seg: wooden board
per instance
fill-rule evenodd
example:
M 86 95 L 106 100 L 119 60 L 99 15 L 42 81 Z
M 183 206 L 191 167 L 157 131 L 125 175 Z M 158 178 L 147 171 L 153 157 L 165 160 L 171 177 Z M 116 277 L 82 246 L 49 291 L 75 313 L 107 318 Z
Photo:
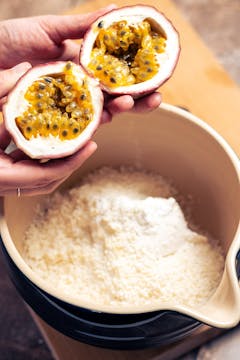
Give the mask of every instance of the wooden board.
M 161 89 L 163 96 L 163 101 L 189 108 L 194 114 L 200 117 L 207 122 L 223 135 L 240 156 L 240 143 L 239 139 L 240 129 L 240 89 L 219 64 L 211 52 L 172 2 L 168 0 L 155 1 L 153 0 L 144 0 L 138 2 L 140 3 L 156 6 L 173 22 L 180 34 L 181 42 L 181 53 L 179 62 L 173 76 Z M 79 7 L 68 12 L 69 13 L 82 13 L 95 10 L 112 2 L 108 0 L 95 0 L 93 1 L 87 1 Z M 117 0 L 113 2 L 120 6 L 134 4 L 138 3 L 136 0 Z
M 240 156 L 240 90 L 218 63 L 212 54 L 197 34 L 187 22 L 170 0 L 162 0 L 158 2 L 151 0 L 140 1 L 142 3 L 155 6 L 159 4 L 159 9 L 167 15 L 173 22 L 180 34 L 182 50 L 179 63 L 173 77 L 160 89 L 163 96 L 163 100 L 172 104 L 182 106 L 187 108 L 196 115 L 202 118 L 217 130 L 232 146 Z M 218 335 L 222 331 L 204 326 L 192 335 L 182 341 L 178 342 L 171 346 L 141 351 L 123 351 L 123 352 L 99 349 L 91 346 L 85 345 L 70 339 L 55 331 L 38 318 L 34 316 L 36 322 L 40 328 L 45 338 L 57 359 L 64 360 L 76 360 L 80 359 L 97 360 L 131 360 L 137 358 L 140 360 L 167 360 L 179 358 L 183 354 L 206 341 Z M 96 0 L 92 1 L 88 1 L 81 6 L 68 12 L 69 13 L 84 13 L 89 11 L 93 11 L 108 4 L 108 0 Z M 120 6 L 127 4 L 134 4 L 137 2 L 130 0 L 125 1 L 116 0 L 115 3 Z

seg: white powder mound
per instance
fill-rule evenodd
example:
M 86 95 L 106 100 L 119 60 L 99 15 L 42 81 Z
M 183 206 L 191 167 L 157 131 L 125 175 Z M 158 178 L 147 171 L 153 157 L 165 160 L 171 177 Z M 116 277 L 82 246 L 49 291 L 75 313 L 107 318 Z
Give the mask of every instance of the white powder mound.
M 209 241 L 206 237 L 191 231 L 188 227 L 181 209 L 173 196 L 177 193 L 161 176 L 124 168 L 117 170 L 109 168 L 103 168 L 87 176 L 81 185 L 62 194 L 58 192 L 48 197 L 37 210 L 34 222 L 30 225 L 25 238 L 24 258 L 33 270 L 49 283 L 61 290 L 63 294 L 69 294 L 101 304 L 124 305 L 141 305 L 149 303 L 153 300 L 175 304 L 195 306 L 202 304 L 210 297 L 220 282 L 223 270 L 224 260 L 219 246 Z

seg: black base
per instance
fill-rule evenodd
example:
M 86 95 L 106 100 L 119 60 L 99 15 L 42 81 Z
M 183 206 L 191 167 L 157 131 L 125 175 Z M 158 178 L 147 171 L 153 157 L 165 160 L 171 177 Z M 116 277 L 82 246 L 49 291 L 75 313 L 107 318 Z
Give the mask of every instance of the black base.
M 100 313 L 68 304 L 53 297 L 43 291 L 31 282 L 19 269 L 12 260 L 6 250 L 1 240 L 2 249 L 10 277 L 19 292 L 27 304 L 48 324 L 65 335 L 85 343 L 101 347 L 114 349 L 129 350 L 148 348 L 164 345 L 177 341 L 188 335 L 201 325 L 201 323 L 189 317 L 173 311 L 162 311 L 140 314 L 123 315 L 119 314 Z

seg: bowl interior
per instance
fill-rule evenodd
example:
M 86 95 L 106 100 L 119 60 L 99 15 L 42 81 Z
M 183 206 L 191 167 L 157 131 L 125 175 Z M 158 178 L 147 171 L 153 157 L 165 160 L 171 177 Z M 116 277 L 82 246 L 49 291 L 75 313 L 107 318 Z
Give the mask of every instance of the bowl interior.
M 191 198 L 191 216 L 195 224 L 215 238 L 219 239 L 226 255 L 235 236 L 239 224 L 240 208 L 239 170 L 235 156 L 218 135 L 193 116 L 184 111 L 168 105 L 163 105 L 158 109 L 146 115 L 132 114 L 126 114 L 116 117 L 111 124 L 106 124 L 99 129 L 95 137 L 98 147 L 97 152 L 76 172 L 62 185 L 64 189 L 77 183 L 82 176 L 91 170 L 104 165 L 114 166 L 127 165 L 133 165 L 148 170 L 158 171 L 162 176 L 171 179 L 185 199 Z M 5 227 L 11 236 L 4 236 L 4 230 L 2 233 L 4 244 L 17 265 L 29 276 L 27 268 L 21 258 L 23 243 L 23 235 L 33 216 L 33 210 L 37 202 L 41 201 L 42 197 L 6 197 L 3 208 Z

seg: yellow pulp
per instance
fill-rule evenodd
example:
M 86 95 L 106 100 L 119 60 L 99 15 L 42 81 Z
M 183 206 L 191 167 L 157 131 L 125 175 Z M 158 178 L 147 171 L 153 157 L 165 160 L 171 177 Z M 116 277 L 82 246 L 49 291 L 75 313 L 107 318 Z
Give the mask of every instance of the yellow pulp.
M 75 138 L 83 131 L 92 119 L 93 115 L 93 108 L 91 99 L 91 95 L 87 87 L 85 80 L 82 80 L 82 84 L 78 83 L 72 71 L 72 63 L 68 61 L 63 72 L 58 74 L 44 76 L 35 81 L 28 89 L 25 94 L 25 98 L 28 102 L 29 106 L 22 115 L 16 118 L 16 123 L 22 133 L 26 139 L 39 136 L 46 137 L 51 136 L 58 137 L 62 140 Z
M 100 81 L 107 86 L 112 88 L 122 86 L 126 86 L 142 82 L 150 79 L 159 71 L 159 64 L 156 57 L 156 53 L 161 53 L 165 51 L 166 39 L 160 34 L 153 31 L 149 22 L 145 20 L 135 25 L 128 25 L 126 20 L 113 23 L 109 28 L 103 29 L 104 23 L 100 22 L 98 26 L 100 29 L 91 54 L 91 59 L 89 64 L 89 68 Z

